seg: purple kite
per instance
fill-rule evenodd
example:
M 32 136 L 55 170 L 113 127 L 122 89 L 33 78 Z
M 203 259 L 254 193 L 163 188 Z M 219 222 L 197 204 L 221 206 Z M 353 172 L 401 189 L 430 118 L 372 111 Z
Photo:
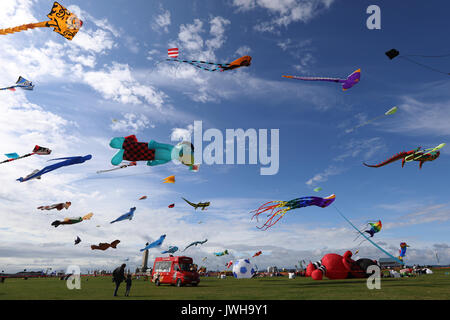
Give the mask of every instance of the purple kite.
M 361 69 L 358 69 L 351 74 L 345 79 L 336 78 L 316 77 L 308 77 L 290 76 L 282 75 L 282 77 L 293 79 L 308 81 L 324 81 L 331 82 L 342 83 L 343 92 L 357 84 L 360 80 L 361 74 Z

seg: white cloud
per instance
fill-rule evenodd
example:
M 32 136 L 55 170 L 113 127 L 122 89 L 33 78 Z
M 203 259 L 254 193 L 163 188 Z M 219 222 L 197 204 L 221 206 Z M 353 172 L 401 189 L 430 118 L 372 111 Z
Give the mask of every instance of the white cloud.
M 248 46 L 245 45 L 240 47 L 236 50 L 236 54 L 240 56 L 248 55 L 251 51 L 251 48 Z
M 296 22 L 303 22 L 305 23 L 309 21 L 324 10 L 328 9 L 335 0 L 233 0 L 233 5 L 239 9 L 239 11 L 246 11 L 258 8 L 259 9 L 266 9 L 273 18 L 271 20 L 262 22 L 255 25 L 255 30 L 263 32 L 276 32 L 279 27 L 286 27 L 290 24 Z
M 193 132 L 193 125 L 188 125 L 187 128 L 173 128 L 172 130 L 171 137 L 171 141 L 191 141 L 191 137 Z
M 127 113 L 123 115 L 123 119 L 118 120 L 113 122 L 110 127 L 113 131 L 134 132 L 138 132 L 142 130 L 151 126 L 150 122 L 146 116 L 142 114 L 138 115 L 131 113 Z
M 168 28 L 171 24 L 171 16 L 170 11 L 166 10 L 163 10 L 163 13 L 162 13 L 158 15 L 154 18 L 154 22 L 152 25 L 152 29 L 156 31 L 161 30 L 167 33 L 169 32 Z

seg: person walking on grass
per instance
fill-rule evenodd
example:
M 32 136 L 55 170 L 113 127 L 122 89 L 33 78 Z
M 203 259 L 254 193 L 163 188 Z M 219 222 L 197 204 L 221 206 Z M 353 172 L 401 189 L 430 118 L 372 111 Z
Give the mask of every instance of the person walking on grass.
M 132 280 L 132 276 L 129 272 L 125 281 L 126 283 L 126 289 L 125 296 L 129 296 L 130 288 L 131 290 Z
M 126 265 L 127 264 L 122 264 L 121 266 L 116 268 L 113 272 L 113 282 L 115 283 L 116 287 L 114 292 L 114 296 L 117 296 L 117 292 L 121 282 L 125 280 L 125 276 L 124 273 Z

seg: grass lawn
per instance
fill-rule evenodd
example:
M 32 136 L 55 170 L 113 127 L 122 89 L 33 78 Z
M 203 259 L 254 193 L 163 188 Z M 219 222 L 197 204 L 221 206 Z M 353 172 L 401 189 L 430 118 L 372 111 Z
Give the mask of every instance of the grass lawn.
M 225 279 L 220 279 L 209 277 L 203 277 L 197 288 L 188 286 L 179 288 L 174 286 L 164 285 L 157 287 L 149 281 L 133 280 L 130 297 L 124 297 L 125 286 L 122 282 L 119 292 L 119 297 L 113 297 L 114 285 L 110 277 L 98 278 L 82 277 L 80 290 L 69 290 L 65 282 L 57 278 L 27 279 L 6 279 L 5 283 L 0 283 L 0 300 L 13 300 L 20 299 L 33 300 L 37 299 L 54 300 L 61 300 L 80 299 L 85 300 L 108 299 L 121 299 L 184 300 L 236 300 L 255 299 L 276 300 L 338 299 L 353 300 L 357 299 L 370 300 L 383 299 L 390 300 L 403 299 L 401 300 L 429 299 L 450 300 L 450 275 L 448 270 L 434 270 L 434 274 L 407 278 L 381 278 L 381 289 L 368 290 L 365 279 L 327 280 L 315 281 L 310 278 L 303 278 L 289 279 L 285 277 L 245 279 L 239 280 L 229 277 Z

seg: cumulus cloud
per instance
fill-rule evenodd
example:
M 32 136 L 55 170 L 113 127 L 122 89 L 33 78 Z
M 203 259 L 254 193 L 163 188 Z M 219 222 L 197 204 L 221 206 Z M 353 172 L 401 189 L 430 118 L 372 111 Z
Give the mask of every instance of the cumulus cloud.
M 270 21 L 264 21 L 255 25 L 255 30 L 263 32 L 276 32 L 281 27 L 286 27 L 292 23 L 297 22 L 302 22 L 306 23 L 326 9 L 330 8 L 334 0 L 233 0 L 233 6 L 237 7 L 239 11 L 245 11 L 257 9 L 262 9 L 267 10 L 271 17 Z
M 167 33 L 169 32 L 168 28 L 171 24 L 171 16 L 170 11 L 166 10 L 165 10 L 161 8 L 162 13 L 158 15 L 154 18 L 154 22 L 152 25 L 152 29 L 156 31 L 162 30 L 163 32 Z

